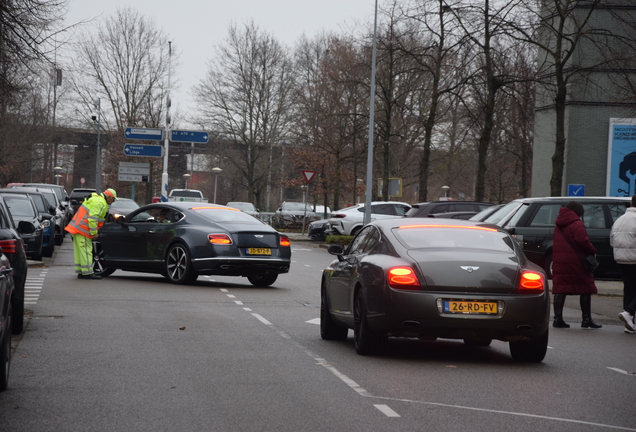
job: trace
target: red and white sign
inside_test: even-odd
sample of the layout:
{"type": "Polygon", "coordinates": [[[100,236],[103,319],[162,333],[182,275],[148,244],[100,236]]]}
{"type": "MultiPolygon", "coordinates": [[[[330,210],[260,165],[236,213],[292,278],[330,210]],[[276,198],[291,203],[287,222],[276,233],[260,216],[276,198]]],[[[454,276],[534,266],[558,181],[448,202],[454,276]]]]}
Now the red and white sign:
{"type": "Polygon", "coordinates": [[[83,185],[85,184],[85,179],[86,178],[82,177],[80,179],[80,184],[83,185]]]}
{"type": "Polygon", "coordinates": [[[313,177],[315,176],[316,172],[316,171],[307,170],[303,170],[302,172],[306,180],[306,183],[310,183],[313,177]]]}

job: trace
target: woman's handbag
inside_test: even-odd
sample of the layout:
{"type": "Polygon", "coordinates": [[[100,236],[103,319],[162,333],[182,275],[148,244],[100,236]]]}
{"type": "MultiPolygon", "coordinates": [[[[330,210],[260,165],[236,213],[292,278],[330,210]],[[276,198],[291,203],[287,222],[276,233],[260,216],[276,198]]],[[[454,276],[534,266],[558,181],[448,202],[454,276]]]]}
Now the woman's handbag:
{"type": "Polygon", "coordinates": [[[591,273],[593,273],[596,268],[598,267],[599,263],[597,259],[592,255],[586,255],[582,260],[583,266],[585,270],[591,273]]]}
{"type": "MultiPolygon", "coordinates": [[[[583,267],[587,272],[592,273],[598,267],[599,263],[594,256],[590,254],[582,258],[582,263],[583,267]]],[[[572,245],[565,234],[563,232],[563,237],[576,254],[578,251],[572,245]]]]}

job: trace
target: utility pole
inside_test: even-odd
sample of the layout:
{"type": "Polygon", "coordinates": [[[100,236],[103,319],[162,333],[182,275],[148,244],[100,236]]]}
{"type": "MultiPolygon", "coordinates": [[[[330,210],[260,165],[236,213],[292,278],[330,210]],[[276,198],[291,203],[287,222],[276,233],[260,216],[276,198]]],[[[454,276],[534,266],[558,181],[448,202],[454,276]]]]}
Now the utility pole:
{"type": "Polygon", "coordinates": [[[166,134],[164,141],[164,158],[162,178],[161,197],[162,202],[168,202],[168,181],[169,179],[168,174],[169,152],[169,143],[171,132],[170,126],[171,124],[170,110],[171,102],[170,98],[171,74],[171,41],[169,41],[169,55],[168,59],[169,63],[168,72],[168,83],[166,99],[165,135],[166,134]]]}
{"type": "MultiPolygon", "coordinates": [[[[101,101],[98,97],[95,102],[95,108],[97,112],[96,121],[97,119],[97,143],[96,166],[96,171],[95,188],[98,194],[101,192],[101,101]]],[[[92,118],[95,120],[95,117],[92,118]]]]}

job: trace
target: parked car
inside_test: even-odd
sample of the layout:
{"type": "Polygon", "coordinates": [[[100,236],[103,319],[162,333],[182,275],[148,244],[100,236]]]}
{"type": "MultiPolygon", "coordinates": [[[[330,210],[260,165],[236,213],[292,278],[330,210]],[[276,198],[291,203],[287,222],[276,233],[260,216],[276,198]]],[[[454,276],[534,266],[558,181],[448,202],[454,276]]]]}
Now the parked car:
{"type": "Polygon", "coordinates": [[[33,191],[29,189],[20,188],[18,189],[14,188],[12,189],[8,189],[0,190],[0,193],[4,194],[9,193],[27,195],[31,198],[35,205],[37,210],[40,222],[43,228],[43,234],[42,255],[46,257],[52,257],[55,247],[55,224],[52,222],[53,216],[50,212],[52,211],[42,193],[33,191]]]}
{"type": "Polygon", "coordinates": [[[76,188],[71,191],[70,198],[70,203],[72,210],[73,215],[81,205],[85,198],[90,197],[92,193],[97,193],[96,189],[86,188],[76,188]]]}
{"type": "Polygon", "coordinates": [[[44,187],[25,187],[22,189],[31,191],[40,192],[43,194],[49,206],[50,213],[54,215],[51,221],[55,226],[55,235],[54,233],[55,243],[57,246],[62,245],[66,232],[64,229],[65,225],[65,220],[64,209],[62,205],[59,201],[56,194],[52,189],[44,187]]]}
{"type": "Polygon", "coordinates": [[[23,222],[18,225],[17,229],[1,194],[0,195],[0,247],[8,259],[11,266],[15,287],[11,303],[12,312],[11,317],[11,325],[13,334],[19,334],[22,332],[24,323],[23,319],[24,313],[25,283],[28,271],[27,259],[20,233],[24,228],[29,229],[28,222],[23,222]]]}
{"type": "Polygon", "coordinates": [[[279,233],[272,227],[239,210],[223,206],[188,202],[167,202],[145,205],[112,223],[106,223],[100,230],[99,240],[95,244],[95,273],[106,277],[117,269],[131,271],[163,274],[170,282],[178,284],[189,284],[194,282],[199,275],[245,276],[254,286],[268,286],[274,283],[279,275],[289,271],[291,250],[289,238],[279,233]]]}
{"type": "Polygon", "coordinates": [[[303,221],[308,222],[315,218],[315,214],[312,208],[308,203],[288,201],[284,201],[278,209],[276,210],[273,221],[273,226],[280,228],[286,228],[294,226],[302,226],[303,221]]]}
{"type": "Polygon", "coordinates": [[[115,221],[118,217],[126,215],[140,207],[134,200],[127,198],[117,198],[109,207],[107,217],[107,222],[111,222],[115,221]]]}
{"type": "MultiPolygon", "coordinates": [[[[349,207],[333,212],[329,221],[333,233],[339,235],[355,235],[363,226],[365,207],[364,202],[353,206],[349,207]]],[[[409,204],[401,202],[391,201],[380,201],[371,203],[371,221],[390,218],[402,217],[412,208],[409,204]]]]}
{"type": "Polygon", "coordinates": [[[11,356],[12,311],[12,301],[15,294],[15,283],[13,278],[11,265],[8,258],[3,252],[0,246],[0,344],[0,391],[6,390],[8,386],[10,368],[11,356]]]}
{"type": "Polygon", "coordinates": [[[613,251],[609,241],[609,235],[614,221],[623,214],[630,205],[630,197],[545,197],[543,198],[525,198],[512,201],[504,206],[487,218],[484,222],[495,224],[504,228],[516,238],[529,260],[544,268],[549,278],[551,278],[553,237],[555,226],[555,221],[560,208],[566,205],[570,200],[576,200],[583,205],[585,212],[583,219],[590,241],[595,247],[597,251],[596,257],[600,264],[594,272],[596,278],[621,278],[621,272],[613,257],[613,251]]]}
{"type": "Polygon", "coordinates": [[[477,213],[492,205],[491,203],[470,201],[431,201],[422,203],[413,204],[410,210],[406,213],[405,217],[426,217],[430,214],[435,214],[451,212],[469,211],[477,213]]]}
{"type": "Polygon", "coordinates": [[[70,203],[70,199],[66,191],[62,185],[51,184],[43,183],[25,183],[21,186],[24,187],[36,188],[41,187],[50,189],[54,191],[56,195],[58,201],[61,206],[60,209],[63,213],[63,225],[66,226],[70,221],[73,215],[73,211],[70,203]]]}
{"type": "Polygon", "coordinates": [[[358,354],[366,355],[381,352],[386,346],[388,337],[409,337],[433,340],[438,338],[461,339],[468,345],[487,346],[495,339],[508,342],[513,360],[539,362],[544,359],[548,344],[550,301],[546,276],[542,269],[528,260],[516,241],[503,229],[480,223],[448,219],[438,224],[427,218],[399,219],[373,221],[361,230],[346,249],[340,244],[330,245],[328,251],[338,257],[324,271],[322,276],[320,329],[322,340],[346,340],[349,328],[354,330],[354,346],[358,354]]]}
{"type": "Polygon", "coordinates": [[[328,232],[330,231],[330,225],[328,219],[322,219],[311,222],[308,227],[308,237],[313,240],[325,240],[328,232]]]}
{"type": "Polygon", "coordinates": [[[260,211],[253,203],[247,202],[227,202],[226,206],[241,210],[250,215],[260,220],[260,211]]]}
{"type": "Polygon", "coordinates": [[[18,225],[23,222],[28,222],[23,224],[20,233],[27,257],[36,260],[41,260],[43,247],[44,233],[44,225],[50,226],[50,220],[42,220],[32,199],[27,194],[7,193],[0,191],[3,197],[15,224],[18,225]]]}

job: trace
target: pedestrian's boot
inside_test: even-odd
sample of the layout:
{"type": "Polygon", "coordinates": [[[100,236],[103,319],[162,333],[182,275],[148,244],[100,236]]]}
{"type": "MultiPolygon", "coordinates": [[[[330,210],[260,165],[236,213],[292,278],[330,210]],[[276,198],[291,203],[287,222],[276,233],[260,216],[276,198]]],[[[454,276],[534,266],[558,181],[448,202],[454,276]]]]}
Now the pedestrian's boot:
{"type": "Polygon", "coordinates": [[[582,322],[581,327],[586,328],[597,329],[602,327],[602,325],[596,323],[592,320],[591,313],[591,294],[585,294],[580,296],[580,305],[582,313],[582,322]]]}
{"type": "Polygon", "coordinates": [[[554,316],[553,327],[562,328],[570,328],[569,324],[565,323],[562,316],[566,295],[564,294],[554,294],[553,306],[554,308],[554,316]]]}

